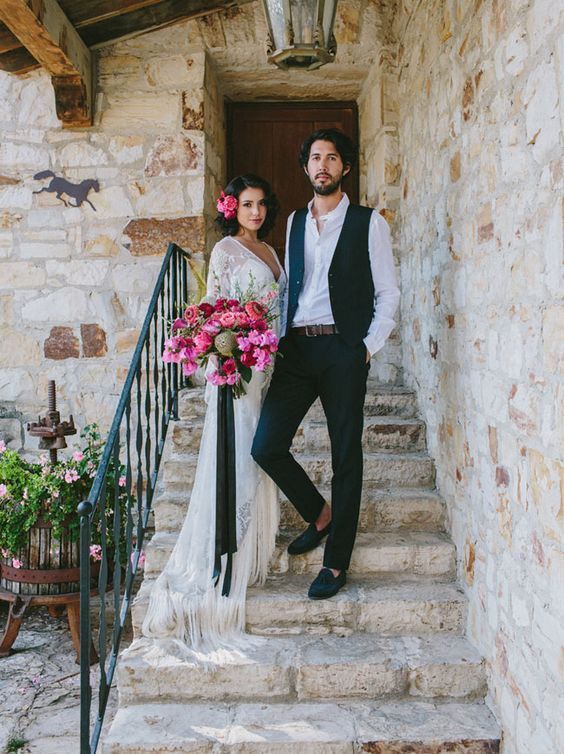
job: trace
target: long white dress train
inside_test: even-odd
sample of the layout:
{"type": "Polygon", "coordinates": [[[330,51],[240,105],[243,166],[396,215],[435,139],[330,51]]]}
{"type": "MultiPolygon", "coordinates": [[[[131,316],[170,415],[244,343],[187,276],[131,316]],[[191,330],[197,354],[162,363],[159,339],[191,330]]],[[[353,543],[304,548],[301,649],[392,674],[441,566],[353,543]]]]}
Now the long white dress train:
{"type": "MultiPolygon", "coordinates": [[[[277,488],[252,459],[250,451],[269,377],[266,373],[254,372],[245,396],[234,401],[236,459],[237,551],[234,556],[230,596],[221,596],[226,557],[222,557],[222,575],[216,587],[211,576],[214,569],[217,388],[208,383],[206,387],[207,406],[197,466],[188,511],[174,549],[164,569],[154,584],[142,630],[144,636],[155,638],[171,637],[180,640],[203,659],[223,649],[236,650],[253,642],[245,633],[245,607],[247,586],[265,581],[278,527],[278,509],[277,488]]],[[[215,246],[211,254],[207,290],[207,295],[236,298],[251,285],[259,296],[274,288],[275,279],[269,266],[233,237],[226,237],[215,246]]],[[[285,275],[273,249],[269,248],[279,269],[278,288],[278,304],[282,313],[286,287],[285,275]]]]}

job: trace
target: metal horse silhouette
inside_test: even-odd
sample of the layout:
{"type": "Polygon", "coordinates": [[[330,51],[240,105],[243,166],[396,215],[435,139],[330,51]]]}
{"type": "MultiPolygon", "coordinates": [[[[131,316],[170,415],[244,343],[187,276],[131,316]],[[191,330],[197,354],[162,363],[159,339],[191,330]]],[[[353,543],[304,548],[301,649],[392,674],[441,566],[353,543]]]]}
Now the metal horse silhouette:
{"type": "Polygon", "coordinates": [[[61,200],[67,207],[70,206],[80,207],[83,202],[87,202],[95,212],[97,210],[87,196],[90,190],[93,189],[97,192],[99,191],[99,182],[94,179],[88,179],[84,180],[79,184],[75,184],[59,176],[57,176],[50,170],[43,170],[34,175],[34,179],[52,178],[48,185],[37,191],[33,191],[34,194],[45,192],[55,193],[57,199],[61,200]],[[63,192],[67,197],[75,199],[75,204],[71,204],[62,197],[63,192]]]}

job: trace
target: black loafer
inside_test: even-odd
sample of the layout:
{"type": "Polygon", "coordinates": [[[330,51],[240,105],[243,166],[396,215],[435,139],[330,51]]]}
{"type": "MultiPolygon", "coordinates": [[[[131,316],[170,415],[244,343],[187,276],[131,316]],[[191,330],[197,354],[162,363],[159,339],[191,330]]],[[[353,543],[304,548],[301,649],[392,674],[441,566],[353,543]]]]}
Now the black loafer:
{"type": "Polygon", "coordinates": [[[327,599],[335,595],[346,584],[346,571],[342,570],[338,576],[334,576],[332,572],[329,568],[322,568],[315,580],[311,583],[308,593],[308,597],[315,600],[327,599]]]}
{"type": "Polygon", "coordinates": [[[287,549],[288,553],[292,555],[296,555],[303,554],[316,548],[325,536],[327,536],[331,527],[331,522],[323,529],[318,531],[314,523],[311,523],[303,533],[290,543],[287,549]]]}

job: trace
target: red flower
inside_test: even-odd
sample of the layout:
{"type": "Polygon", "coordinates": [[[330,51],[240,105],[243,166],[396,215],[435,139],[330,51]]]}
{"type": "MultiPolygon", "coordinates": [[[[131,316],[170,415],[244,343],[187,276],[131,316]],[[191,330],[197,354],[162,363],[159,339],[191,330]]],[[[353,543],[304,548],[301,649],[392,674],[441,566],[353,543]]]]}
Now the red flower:
{"type": "Polygon", "coordinates": [[[198,309],[203,313],[206,318],[210,316],[214,310],[214,307],[210,304],[204,302],[199,304],[198,309]]]}
{"type": "Polygon", "coordinates": [[[251,320],[257,320],[262,318],[265,313],[265,309],[262,305],[255,301],[251,301],[245,304],[245,310],[251,320]]]}
{"type": "Polygon", "coordinates": [[[195,305],[191,305],[186,308],[184,314],[184,318],[188,324],[193,324],[199,318],[201,309],[195,305]]]}
{"type": "Polygon", "coordinates": [[[245,366],[249,367],[253,367],[256,363],[256,359],[252,354],[251,352],[246,352],[248,353],[243,353],[240,358],[242,364],[245,366]]]}
{"type": "Polygon", "coordinates": [[[218,298],[214,306],[215,311],[221,311],[225,309],[226,301],[226,299],[222,298],[218,298]]]}
{"type": "Polygon", "coordinates": [[[242,308],[238,300],[234,299],[228,299],[226,303],[227,308],[228,308],[233,311],[240,311],[243,309],[242,308]]]}
{"type": "Polygon", "coordinates": [[[228,375],[234,373],[236,369],[236,365],[234,360],[235,359],[229,358],[224,361],[222,367],[224,375],[228,375]]]}

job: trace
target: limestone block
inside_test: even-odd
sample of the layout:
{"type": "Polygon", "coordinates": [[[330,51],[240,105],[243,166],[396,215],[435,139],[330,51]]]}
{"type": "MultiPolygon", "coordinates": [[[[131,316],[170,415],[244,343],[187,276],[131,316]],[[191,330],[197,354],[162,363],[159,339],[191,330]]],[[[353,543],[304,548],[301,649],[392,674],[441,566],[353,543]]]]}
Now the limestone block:
{"type": "Polygon", "coordinates": [[[30,373],[27,369],[19,368],[4,368],[0,370],[0,398],[4,401],[17,401],[23,397],[28,397],[34,393],[35,388],[34,381],[30,373]]]}
{"type": "Polygon", "coordinates": [[[115,256],[119,253],[120,247],[114,238],[104,233],[101,233],[89,239],[84,241],[84,253],[93,256],[115,256]]]}
{"type": "Polygon", "coordinates": [[[168,176],[199,173],[203,171],[203,136],[196,132],[189,135],[185,134],[173,136],[158,136],[147,158],[145,169],[145,175],[150,177],[157,176],[168,176]]]}
{"type": "Polygon", "coordinates": [[[3,327],[0,333],[0,342],[2,345],[0,349],[0,366],[5,367],[26,367],[39,365],[41,358],[39,346],[37,339],[24,332],[3,327]]]}
{"type": "Polygon", "coordinates": [[[91,145],[83,141],[69,143],[61,148],[56,158],[59,165],[64,168],[75,167],[81,167],[100,166],[107,163],[107,157],[102,149],[97,149],[91,145]]]}
{"type": "Polygon", "coordinates": [[[160,267],[160,262],[157,260],[142,260],[141,262],[121,265],[115,265],[112,270],[113,287],[117,292],[136,293],[149,293],[152,289],[160,267]]]}
{"type": "Polygon", "coordinates": [[[49,168],[49,152],[43,147],[37,146],[30,144],[19,144],[3,141],[0,145],[0,163],[3,167],[3,169],[10,168],[35,172],[49,168]]]}
{"type": "Polygon", "coordinates": [[[132,329],[115,332],[115,349],[118,354],[124,353],[128,354],[132,352],[136,345],[139,337],[139,330],[135,328],[132,329]]]}
{"type": "Polygon", "coordinates": [[[36,288],[42,286],[45,282],[46,278],[46,274],[42,265],[32,262],[15,261],[13,262],[3,262],[0,266],[0,288],[36,288]]]}
{"type": "Polygon", "coordinates": [[[20,254],[22,258],[41,258],[45,259],[64,258],[69,257],[71,253],[71,249],[69,245],[65,243],[31,242],[22,242],[20,246],[20,254]]]}
{"type": "MultiPolygon", "coordinates": [[[[163,255],[166,251],[169,242],[174,242],[184,249],[196,252],[204,251],[205,231],[204,219],[201,215],[197,217],[185,217],[174,219],[162,219],[152,218],[131,220],[124,230],[124,236],[128,238],[130,251],[133,256],[163,255]]],[[[127,241],[123,244],[127,246],[127,241]]]]}
{"type": "Polygon", "coordinates": [[[0,209],[5,208],[10,210],[17,209],[27,210],[31,208],[33,200],[32,190],[29,186],[8,186],[0,189],[0,209]]]}
{"type": "Polygon", "coordinates": [[[88,206],[86,206],[86,212],[91,216],[95,216],[96,219],[105,218],[130,217],[136,215],[124,189],[120,186],[110,186],[101,190],[90,198],[96,209],[96,213],[88,206]]]}
{"type": "MultiPolygon", "coordinates": [[[[187,206],[191,214],[196,215],[203,214],[204,210],[205,186],[205,176],[186,176],[183,180],[187,206]]],[[[219,194],[215,192],[212,202],[212,211],[216,213],[215,200],[219,194]]]]}
{"type": "Polygon", "coordinates": [[[110,262],[102,260],[74,260],[63,262],[48,260],[46,263],[46,270],[49,284],[56,283],[81,286],[84,285],[91,287],[101,286],[105,279],[110,266],[110,262]]]}
{"type": "Polygon", "coordinates": [[[131,135],[129,136],[116,136],[111,139],[109,145],[109,151],[119,164],[130,164],[142,159],[143,153],[144,137],[139,135],[131,135]]]}
{"type": "Polygon", "coordinates": [[[88,358],[105,356],[107,352],[106,333],[98,324],[81,324],[80,327],[83,355],[88,358]]]}
{"type": "Polygon", "coordinates": [[[160,55],[147,61],[144,66],[144,76],[147,83],[151,88],[174,90],[189,88],[194,89],[202,86],[204,74],[204,57],[202,53],[194,56],[187,56],[178,54],[166,56],[160,55]]]}
{"type": "Polygon", "coordinates": [[[168,180],[148,179],[144,181],[138,180],[128,186],[136,208],[136,215],[145,216],[163,215],[168,216],[181,214],[186,211],[182,189],[182,182],[178,179],[168,180]]]}
{"type": "Polygon", "coordinates": [[[182,91],[182,125],[184,129],[191,130],[204,130],[204,116],[205,112],[204,101],[201,89],[182,91]]]}
{"type": "Polygon", "coordinates": [[[51,328],[49,336],[44,343],[44,354],[46,359],[61,360],[71,358],[79,358],[80,354],[79,341],[74,332],[73,328],[67,327],[56,326],[51,328]]]}
{"type": "Polygon", "coordinates": [[[164,93],[158,94],[140,92],[129,95],[107,94],[107,107],[101,114],[100,126],[106,131],[122,131],[126,134],[169,131],[175,129],[180,123],[180,95],[164,93]]]}
{"type": "Polygon", "coordinates": [[[89,304],[89,297],[86,291],[72,287],[65,287],[51,293],[47,293],[26,303],[22,306],[21,315],[24,320],[35,322],[72,322],[82,318],[86,315],[91,313],[91,308],[89,304]]]}
{"type": "Polygon", "coordinates": [[[4,441],[7,446],[11,449],[18,451],[22,448],[23,430],[22,424],[19,419],[11,418],[0,418],[0,439],[4,441]]]}
{"type": "Polygon", "coordinates": [[[537,162],[541,164],[545,162],[553,152],[559,148],[560,130],[560,124],[558,104],[558,91],[554,62],[542,62],[534,68],[528,78],[523,97],[526,108],[526,129],[528,142],[532,147],[533,156],[537,162]]]}
{"type": "Polygon", "coordinates": [[[549,373],[560,376],[564,375],[564,306],[560,305],[555,305],[545,309],[543,316],[543,346],[544,364],[549,373]]]}

